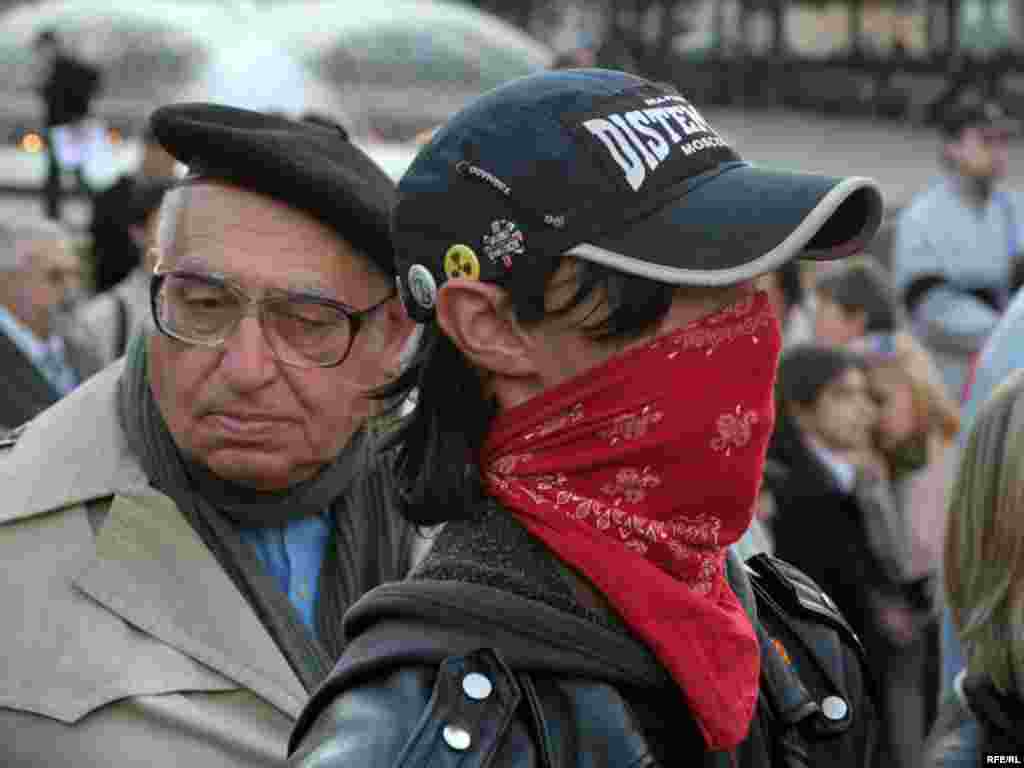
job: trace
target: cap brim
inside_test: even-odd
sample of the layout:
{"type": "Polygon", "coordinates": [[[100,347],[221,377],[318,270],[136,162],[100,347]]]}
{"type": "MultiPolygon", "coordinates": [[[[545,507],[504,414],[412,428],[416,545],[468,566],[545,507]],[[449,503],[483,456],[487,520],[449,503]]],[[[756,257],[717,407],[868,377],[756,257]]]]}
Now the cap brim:
{"type": "Polygon", "coordinates": [[[880,187],[872,179],[857,177],[839,178],[770,170],[744,164],[719,174],[643,220],[632,223],[624,232],[572,247],[567,254],[661,282],[684,285],[728,285],[745,281],[773,270],[793,258],[839,259],[864,249],[879,228],[884,210],[880,187]]]}

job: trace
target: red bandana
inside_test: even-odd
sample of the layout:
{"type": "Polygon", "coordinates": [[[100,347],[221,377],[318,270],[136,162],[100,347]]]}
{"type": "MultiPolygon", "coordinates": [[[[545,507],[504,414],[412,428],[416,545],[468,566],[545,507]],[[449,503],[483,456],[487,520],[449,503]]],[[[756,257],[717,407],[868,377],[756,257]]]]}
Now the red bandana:
{"type": "Polygon", "coordinates": [[[681,329],[621,355],[517,407],[498,414],[482,450],[480,464],[489,494],[506,506],[529,531],[594,584],[660,660],[679,685],[710,749],[732,749],[746,736],[758,694],[759,652],[754,630],[724,576],[725,549],[748,528],[759,487],[764,458],[774,419],[772,395],[780,343],[779,327],[765,294],[759,292],[681,329]]]}

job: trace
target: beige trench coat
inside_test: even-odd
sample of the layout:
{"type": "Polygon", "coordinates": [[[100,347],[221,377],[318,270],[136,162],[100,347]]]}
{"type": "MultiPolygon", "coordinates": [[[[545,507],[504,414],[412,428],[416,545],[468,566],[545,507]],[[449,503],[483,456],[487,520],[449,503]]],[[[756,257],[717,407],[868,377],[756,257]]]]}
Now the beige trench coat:
{"type": "Polygon", "coordinates": [[[275,766],[284,759],[288,734],[306,698],[305,690],[251,609],[169,498],[150,489],[119,428],[115,407],[116,383],[124,363],[117,362],[31,422],[14,445],[0,448],[0,558],[5,576],[0,581],[0,765],[21,768],[144,766],[151,768],[206,768],[214,766],[275,766]]]}

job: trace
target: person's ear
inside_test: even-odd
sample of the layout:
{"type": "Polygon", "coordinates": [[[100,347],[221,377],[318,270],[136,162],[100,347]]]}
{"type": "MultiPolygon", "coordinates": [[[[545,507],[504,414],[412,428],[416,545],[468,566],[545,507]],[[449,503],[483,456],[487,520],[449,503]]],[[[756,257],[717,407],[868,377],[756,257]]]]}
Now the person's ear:
{"type": "Polygon", "coordinates": [[[535,372],[529,351],[528,338],[516,319],[505,290],[498,286],[466,278],[454,278],[447,281],[438,291],[436,307],[437,319],[442,330],[469,361],[482,370],[505,376],[525,376],[535,372]]]}
{"type": "Polygon", "coordinates": [[[416,323],[410,318],[397,295],[384,303],[378,310],[382,317],[372,325],[379,330],[370,337],[376,353],[380,354],[388,371],[395,375],[399,373],[416,323]]]}

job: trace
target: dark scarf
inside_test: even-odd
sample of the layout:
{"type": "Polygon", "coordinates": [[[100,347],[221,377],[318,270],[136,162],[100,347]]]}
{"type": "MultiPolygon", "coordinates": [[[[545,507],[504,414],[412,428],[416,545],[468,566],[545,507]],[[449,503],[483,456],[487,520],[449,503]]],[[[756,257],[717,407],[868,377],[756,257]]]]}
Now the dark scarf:
{"type": "Polygon", "coordinates": [[[408,550],[408,539],[388,526],[386,473],[373,471],[371,440],[365,433],[357,433],[338,459],[314,478],[280,493],[259,492],[225,481],[180,454],[152,396],[147,377],[146,335],[138,334],[130,343],[119,387],[119,414],[128,442],[153,486],[172,499],[254,610],[306,689],[312,691],[328,674],[345,646],[341,619],[348,606],[365,591],[383,581],[402,577],[399,564],[408,550]],[[319,578],[319,597],[316,609],[317,638],[312,635],[287,597],[238,532],[238,526],[284,526],[290,521],[319,515],[330,508],[334,520],[319,578]],[[350,505],[352,494],[373,506],[350,505]]]}

